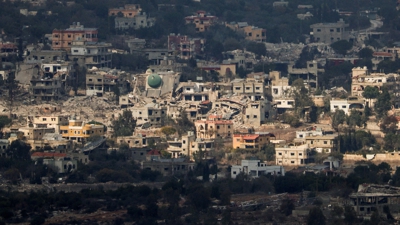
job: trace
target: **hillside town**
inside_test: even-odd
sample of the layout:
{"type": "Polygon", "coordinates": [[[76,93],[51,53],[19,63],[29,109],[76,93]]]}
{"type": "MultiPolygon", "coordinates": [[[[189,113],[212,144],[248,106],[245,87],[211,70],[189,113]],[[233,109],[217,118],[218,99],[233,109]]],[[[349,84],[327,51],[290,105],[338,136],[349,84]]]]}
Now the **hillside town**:
{"type": "Polygon", "coordinates": [[[260,12],[244,1],[224,1],[225,11],[211,1],[106,1],[97,2],[35,0],[31,1],[4,0],[0,5],[0,39],[0,224],[322,224],[397,224],[400,219],[400,97],[400,67],[399,2],[387,0],[377,8],[374,1],[350,10],[344,1],[333,3],[320,3],[285,0],[261,2],[254,0],[255,8],[262,7],[260,12]],[[278,26],[270,27],[254,19],[261,11],[278,18],[290,17],[294,24],[283,22],[284,29],[278,26]],[[13,15],[17,22],[7,22],[10,18],[2,15],[13,15]],[[76,16],[73,12],[78,10],[89,14],[76,16]]]}

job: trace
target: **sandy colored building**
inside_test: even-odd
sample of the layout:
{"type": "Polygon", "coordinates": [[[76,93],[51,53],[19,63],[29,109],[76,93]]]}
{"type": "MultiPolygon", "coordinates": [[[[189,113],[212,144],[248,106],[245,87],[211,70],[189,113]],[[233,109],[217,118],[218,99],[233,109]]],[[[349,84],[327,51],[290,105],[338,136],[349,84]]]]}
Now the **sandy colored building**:
{"type": "Polygon", "coordinates": [[[231,137],[233,133],[233,121],[229,120],[224,120],[221,115],[209,115],[207,119],[205,120],[199,120],[195,122],[196,131],[196,135],[198,138],[211,139],[220,138],[231,137]]]}
{"type": "Polygon", "coordinates": [[[193,156],[199,153],[200,149],[201,149],[203,153],[203,157],[207,157],[210,151],[214,150],[214,140],[198,138],[195,137],[194,132],[190,131],[189,131],[187,135],[183,135],[181,139],[176,139],[172,141],[168,141],[168,146],[167,151],[171,154],[172,158],[177,158],[185,156],[189,156],[192,160],[195,157],[193,156]]]}
{"type": "Polygon", "coordinates": [[[27,121],[28,127],[41,128],[54,128],[55,132],[59,134],[60,126],[62,126],[68,125],[68,116],[59,115],[57,116],[43,116],[37,115],[35,116],[28,116],[27,121]]]}
{"type": "Polygon", "coordinates": [[[62,49],[63,50],[69,51],[71,50],[72,42],[74,41],[78,41],[97,42],[98,40],[98,32],[97,28],[86,28],[78,22],[76,23],[74,22],[69,28],[62,30],[56,30],[58,29],[53,30],[52,35],[52,49],[54,50],[58,50],[62,49]]]}
{"type": "Polygon", "coordinates": [[[110,16],[117,16],[120,14],[122,14],[122,16],[128,18],[132,18],[134,17],[142,10],[139,4],[128,4],[123,7],[117,8],[113,8],[109,9],[108,14],[110,16]]]}
{"type": "Polygon", "coordinates": [[[289,146],[277,147],[275,148],[276,154],[276,165],[291,166],[301,166],[309,163],[312,159],[311,154],[310,154],[312,151],[308,144],[303,144],[305,145],[293,146],[289,146]]]}
{"type": "Polygon", "coordinates": [[[69,120],[69,124],[65,126],[61,126],[60,128],[60,132],[62,135],[62,137],[75,142],[85,142],[89,137],[94,136],[104,136],[105,134],[105,127],[104,125],[92,124],[86,123],[73,117],[69,120]]]}
{"type": "Polygon", "coordinates": [[[217,20],[218,18],[215,16],[214,16],[206,15],[208,14],[204,11],[200,10],[196,12],[196,15],[185,17],[186,24],[195,24],[195,28],[197,32],[203,32],[208,30],[210,26],[214,24],[217,20]]]}
{"type": "Polygon", "coordinates": [[[256,133],[254,134],[234,134],[232,140],[232,144],[234,149],[258,150],[261,150],[261,148],[269,144],[271,138],[275,138],[275,136],[271,133],[256,133]]]}

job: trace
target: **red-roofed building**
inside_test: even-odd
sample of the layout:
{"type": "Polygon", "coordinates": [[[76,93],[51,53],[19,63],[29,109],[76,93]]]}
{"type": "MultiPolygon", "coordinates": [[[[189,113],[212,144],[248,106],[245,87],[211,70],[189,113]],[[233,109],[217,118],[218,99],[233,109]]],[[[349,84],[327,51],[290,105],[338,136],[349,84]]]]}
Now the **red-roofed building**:
{"type": "Polygon", "coordinates": [[[271,138],[276,138],[274,137],[276,136],[271,133],[262,133],[258,134],[234,134],[233,137],[233,148],[238,149],[239,149],[260,150],[261,148],[270,143],[271,138]]]}
{"type": "Polygon", "coordinates": [[[51,158],[58,159],[62,158],[67,157],[67,154],[65,153],[61,153],[45,152],[36,152],[32,153],[31,157],[34,161],[35,160],[39,158],[51,158]]]}
{"type": "Polygon", "coordinates": [[[146,160],[149,161],[157,160],[161,158],[161,152],[158,150],[152,149],[154,150],[149,151],[146,155],[146,160]]]}
{"type": "Polygon", "coordinates": [[[196,134],[197,138],[203,138],[208,139],[221,138],[230,137],[233,133],[233,122],[230,120],[224,120],[221,115],[209,115],[207,119],[208,120],[199,120],[195,122],[196,130],[196,134]]]}

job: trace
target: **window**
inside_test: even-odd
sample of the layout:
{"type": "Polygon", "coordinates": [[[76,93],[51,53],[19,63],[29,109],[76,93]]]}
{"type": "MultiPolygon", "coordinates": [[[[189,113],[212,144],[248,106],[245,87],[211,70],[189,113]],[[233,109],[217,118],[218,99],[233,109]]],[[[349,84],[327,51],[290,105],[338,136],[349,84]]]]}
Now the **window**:
{"type": "Polygon", "coordinates": [[[336,105],[334,105],[334,108],[337,109],[339,107],[336,105]]]}
{"type": "Polygon", "coordinates": [[[292,156],[293,156],[296,154],[294,153],[289,154],[292,156]]]}
{"type": "Polygon", "coordinates": [[[220,129],[220,127],[221,126],[217,125],[217,129],[220,129]]]}
{"type": "Polygon", "coordinates": [[[340,28],[336,28],[336,32],[340,32],[340,28]]]}
{"type": "Polygon", "coordinates": [[[280,152],[277,154],[281,156],[283,154],[280,152]]]}
{"type": "Polygon", "coordinates": [[[239,87],[235,87],[235,90],[241,90],[241,88],[239,87]]]}
{"type": "Polygon", "coordinates": [[[321,32],[321,29],[317,29],[317,32],[321,32]]]}
{"type": "Polygon", "coordinates": [[[233,171],[233,174],[237,174],[237,172],[235,171],[233,171]]]}
{"type": "Polygon", "coordinates": [[[347,108],[347,106],[345,105],[343,105],[342,108],[347,108]]]}
{"type": "Polygon", "coordinates": [[[46,118],[42,118],[43,122],[44,121],[48,120],[46,118]]]}
{"type": "Polygon", "coordinates": [[[228,128],[230,128],[230,125],[228,125],[228,128]]]}
{"type": "Polygon", "coordinates": [[[192,89],[190,88],[186,88],[187,91],[190,91],[192,89]]]}
{"type": "Polygon", "coordinates": [[[253,118],[257,118],[257,115],[253,115],[253,118]]]}
{"type": "Polygon", "coordinates": [[[294,164],[295,162],[296,161],[291,161],[291,164],[294,164]]]}
{"type": "Polygon", "coordinates": [[[330,32],[334,32],[334,29],[330,29],[330,32]]]}
{"type": "Polygon", "coordinates": [[[74,53],[77,53],[79,51],[77,50],[73,50],[74,53]]]}
{"type": "Polygon", "coordinates": [[[302,153],[299,153],[299,156],[302,156],[302,153]]]}
{"type": "Polygon", "coordinates": [[[325,144],[327,144],[327,141],[322,142],[325,144]]]}

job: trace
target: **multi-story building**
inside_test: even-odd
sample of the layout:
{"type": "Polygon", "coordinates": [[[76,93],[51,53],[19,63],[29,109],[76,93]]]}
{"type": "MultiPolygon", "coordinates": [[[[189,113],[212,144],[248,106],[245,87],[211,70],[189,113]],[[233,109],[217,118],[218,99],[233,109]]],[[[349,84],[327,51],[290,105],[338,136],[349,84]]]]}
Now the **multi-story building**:
{"type": "Polygon", "coordinates": [[[289,110],[290,110],[294,109],[295,103],[295,102],[294,98],[290,97],[275,97],[273,101],[273,103],[277,110],[277,113],[283,113],[289,110]]]}
{"type": "Polygon", "coordinates": [[[101,95],[106,92],[113,92],[117,87],[118,89],[118,77],[113,75],[108,74],[104,74],[88,73],[86,76],[86,95],[90,96],[95,95],[101,95]]]}
{"type": "Polygon", "coordinates": [[[137,126],[139,126],[147,124],[153,127],[161,127],[162,123],[162,121],[166,115],[167,108],[157,103],[148,103],[148,104],[142,107],[134,108],[132,108],[132,117],[136,120],[137,126]]]}
{"type": "Polygon", "coordinates": [[[187,82],[181,82],[175,92],[177,95],[176,99],[178,100],[185,101],[197,101],[201,102],[203,101],[210,100],[210,97],[215,99],[216,97],[213,98],[212,96],[215,95],[213,88],[213,84],[211,83],[198,83],[189,81],[187,82]]]}
{"type": "Polygon", "coordinates": [[[241,95],[249,97],[252,101],[256,101],[260,100],[264,98],[266,93],[265,88],[264,81],[260,80],[257,80],[253,78],[246,78],[245,80],[241,79],[236,79],[232,81],[233,89],[233,93],[237,95],[241,95]]]}
{"type": "Polygon", "coordinates": [[[56,101],[60,99],[62,97],[63,87],[62,85],[63,83],[62,77],[57,74],[54,76],[50,73],[45,73],[45,75],[41,77],[33,77],[30,82],[31,83],[30,88],[30,92],[33,99],[33,100],[38,101],[56,101]]]}
{"type": "Polygon", "coordinates": [[[298,143],[304,144],[308,144],[310,148],[314,149],[319,153],[331,153],[337,150],[338,134],[332,130],[323,130],[320,128],[315,127],[311,127],[300,131],[296,131],[296,137],[295,142],[298,143]]]}
{"type": "Polygon", "coordinates": [[[164,49],[131,49],[131,52],[134,54],[141,54],[147,57],[150,62],[150,64],[155,65],[160,65],[160,63],[164,60],[169,58],[167,57],[171,57],[173,56],[173,52],[172,50],[164,49]]]}
{"type": "Polygon", "coordinates": [[[243,118],[243,122],[248,125],[250,125],[254,127],[260,127],[262,123],[266,122],[269,118],[273,118],[274,114],[275,116],[275,111],[272,107],[271,103],[267,100],[263,99],[263,100],[256,101],[252,101],[248,103],[247,102],[247,107],[245,108],[243,118]]]}
{"type": "Polygon", "coordinates": [[[146,44],[146,40],[144,39],[134,38],[130,38],[132,39],[125,40],[125,42],[128,46],[128,49],[129,47],[131,53],[132,53],[136,50],[140,50],[145,48],[146,44]]]}
{"type": "Polygon", "coordinates": [[[276,137],[271,133],[265,132],[267,133],[261,132],[263,133],[245,134],[234,134],[232,139],[233,143],[233,148],[235,149],[256,150],[260,150],[264,147],[270,143],[270,139],[276,137]]]}
{"type": "Polygon", "coordinates": [[[61,115],[55,116],[41,116],[38,115],[34,116],[28,116],[27,121],[28,127],[41,128],[54,128],[55,132],[58,133],[59,133],[60,129],[60,126],[63,126],[68,125],[68,117],[66,116],[61,115]]]}
{"type": "Polygon", "coordinates": [[[124,17],[131,18],[135,17],[138,13],[140,13],[142,9],[141,8],[139,4],[128,4],[123,7],[117,8],[113,8],[109,9],[108,14],[110,16],[116,16],[114,17],[120,16],[120,15],[124,17]]]}
{"type": "Polygon", "coordinates": [[[309,144],[302,144],[304,145],[294,146],[275,147],[276,157],[276,165],[289,166],[301,166],[310,163],[313,159],[311,154],[313,150],[307,145],[309,144]]]}
{"type": "Polygon", "coordinates": [[[222,116],[220,115],[209,115],[207,119],[205,120],[199,120],[195,122],[196,132],[196,137],[200,138],[209,139],[231,137],[233,133],[233,121],[229,120],[224,120],[222,116]]]}
{"type": "Polygon", "coordinates": [[[201,11],[201,10],[196,12],[196,15],[185,17],[186,24],[195,24],[195,28],[197,32],[203,32],[208,30],[210,26],[211,26],[216,22],[218,18],[215,16],[213,16],[207,15],[205,11],[201,11]]]}
{"type": "Polygon", "coordinates": [[[185,156],[189,156],[192,160],[194,156],[199,153],[200,149],[202,151],[202,155],[203,157],[207,157],[211,151],[215,150],[214,149],[214,140],[208,139],[196,138],[193,131],[189,131],[187,135],[183,135],[179,141],[176,137],[176,139],[172,141],[168,141],[168,146],[167,151],[171,154],[172,158],[177,158],[185,156]]]}
{"type": "Polygon", "coordinates": [[[337,150],[337,145],[338,137],[337,133],[332,135],[310,136],[307,136],[303,139],[305,139],[305,143],[309,145],[311,147],[309,148],[313,148],[319,153],[331,153],[337,150]]]}
{"type": "Polygon", "coordinates": [[[305,68],[295,68],[293,64],[289,64],[288,67],[288,74],[289,80],[295,80],[299,78],[303,79],[305,85],[307,85],[312,88],[318,88],[318,76],[324,72],[325,70],[321,68],[318,68],[318,64],[317,61],[307,61],[307,67],[305,68]]]}
{"type": "Polygon", "coordinates": [[[352,69],[352,77],[351,92],[351,96],[356,96],[360,97],[363,93],[365,88],[369,86],[376,88],[380,91],[382,91],[382,87],[386,84],[391,82],[395,82],[397,78],[400,75],[396,74],[374,73],[369,74],[368,71],[367,67],[362,68],[358,67],[352,69]]]}
{"type": "Polygon", "coordinates": [[[145,12],[139,12],[133,17],[116,17],[115,20],[115,28],[118,29],[124,30],[129,29],[137,29],[150,27],[155,25],[155,18],[152,18],[148,16],[145,12]]]}
{"type": "Polygon", "coordinates": [[[125,136],[117,137],[117,138],[116,142],[120,145],[122,144],[126,144],[130,147],[128,148],[143,148],[147,146],[150,141],[152,141],[155,143],[159,142],[160,140],[161,142],[160,137],[156,136],[148,136],[145,134],[135,134],[131,136],[125,136]]]}
{"type": "Polygon", "coordinates": [[[62,134],[62,137],[79,143],[84,142],[90,137],[93,136],[104,136],[106,131],[105,132],[105,127],[104,125],[92,124],[86,123],[74,117],[73,117],[69,120],[69,124],[65,126],[60,126],[60,134],[62,134]]]}
{"type": "Polygon", "coordinates": [[[40,69],[41,68],[40,74],[43,74],[44,77],[58,77],[61,79],[62,85],[61,83],[61,88],[65,88],[66,83],[71,83],[72,80],[76,79],[75,71],[73,62],[63,61],[53,61],[55,62],[41,63],[40,69]]]}
{"type": "Polygon", "coordinates": [[[11,62],[11,57],[16,56],[18,52],[18,47],[13,43],[5,42],[7,43],[0,42],[0,62],[11,62]]]}
{"type": "Polygon", "coordinates": [[[60,62],[64,62],[68,60],[67,52],[63,50],[34,50],[30,52],[30,54],[25,58],[25,62],[29,64],[43,63],[60,62]]]}
{"type": "Polygon", "coordinates": [[[337,41],[344,40],[349,40],[349,31],[346,31],[346,28],[350,25],[346,24],[342,19],[335,23],[319,23],[311,25],[310,28],[313,30],[310,34],[314,39],[316,42],[320,42],[328,44],[330,44],[337,41]]]}
{"type": "Polygon", "coordinates": [[[141,169],[146,170],[158,171],[164,176],[168,176],[181,174],[185,174],[190,171],[192,171],[195,167],[195,163],[191,162],[189,162],[184,158],[174,158],[170,159],[153,159],[155,160],[141,162],[141,169]]]}
{"type": "Polygon", "coordinates": [[[272,71],[269,73],[269,77],[271,81],[271,96],[274,98],[280,97],[289,96],[291,87],[289,84],[289,79],[286,77],[282,77],[280,72],[278,71],[272,71]]]}
{"type": "Polygon", "coordinates": [[[232,165],[231,170],[231,178],[234,179],[241,173],[248,175],[253,178],[256,178],[263,175],[271,175],[284,176],[285,174],[285,170],[283,166],[269,166],[265,163],[260,162],[260,160],[242,160],[240,165],[232,165]]]}
{"type": "Polygon", "coordinates": [[[235,23],[237,22],[232,22],[230,23],[226,23],[226,26],[237,32],[241,33],[245,35],[245,39],[250,41],[261,42],[266,42],[266,29],[256,27],[248,25],[247,22],[241,22],[235,23]]]}
{"type": "Polygon", "coordinates": [[[26,127],[22,127],[18,129],[20,130],[19,131],[23,133],[24,138],[27,140],[42,140],[45,134],[50,133],[54,133],[56,129],[52,128],[44,128],[26,127]]]}
{"type": "Polygon", "coordinates": [[[53,30],[52,35],[52,49],[57,50],[61,49],[70,52],[73,41],[99,42],[98,41],[98,32],[97,28],[86,28],[78,22],[76,24],[75,22],[69,26],[71,27],[64,30],[56,30],[58,29],[53,30]]]}
{"type": "Polygon", "coordinates": [[[204,48],[205,42],[206,40],[202,38],[189,38],[188,36],[184,35],[180,35],[170,34],[168,37],[168,49],[174,51],[175,53],[180,59],[187,60],[191,58],[195,58],[196,56],[201,55],[200,56],[204,54],[204,48]]]}
{"type": "Polygon", "coordinates": [[[71,50],[71,58],[79,64],[87,68],[91,69],[94,67],[101,68],[105,67],[110,68],[112,67],[112,53],[108,51],[111,46],[111,43],[94,42],[78,41],[73,41],[70,46],[71,50]]]}

